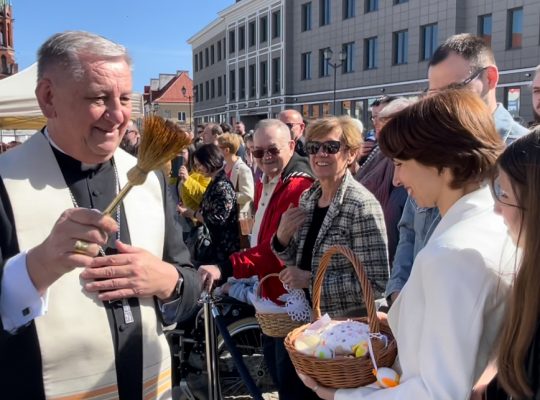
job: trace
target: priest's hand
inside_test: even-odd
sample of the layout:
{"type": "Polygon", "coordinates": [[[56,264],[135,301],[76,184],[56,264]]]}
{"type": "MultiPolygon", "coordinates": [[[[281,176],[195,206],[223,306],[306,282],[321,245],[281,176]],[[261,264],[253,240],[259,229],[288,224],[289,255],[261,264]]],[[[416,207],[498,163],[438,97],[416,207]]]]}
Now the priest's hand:
{"type": "Polygon", "coordinates": [[[74,208],[64,211],[53,227],[49,235],[42,243],[28,251],[26,262],[29,275],[34,285],[40,294],[44,293],[48,287],[63,275],[77,267],[87,267],[93,262],[93,258],[98,254],[100,246],[106,244],[109,235],[114,234],[118,229],[116,221],[108,216],[104,216],[99,211],[82,208],[74,208]]]}
{"type": "Polygon", "coordinates": [[[81,274],[81,278],[88,281],[85,285],[85,289],[90,292],[99,292],[99,300],[114,300],[133,297],[147,297],[156,296],[162,300],[169,299],[172,295],[179,279],[179,272],[173,265],[163,261],[146,250],[125,244],[117,239],[116,246],[119,253],[93,259],[91,264],[86,267],[81,274]]]}

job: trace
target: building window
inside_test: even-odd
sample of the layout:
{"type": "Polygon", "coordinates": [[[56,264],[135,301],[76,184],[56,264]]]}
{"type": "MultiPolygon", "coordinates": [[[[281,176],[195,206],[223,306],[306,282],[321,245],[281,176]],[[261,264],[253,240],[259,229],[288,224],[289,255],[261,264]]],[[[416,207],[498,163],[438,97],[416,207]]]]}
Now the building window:
{"type": "Polygon", "coordinates": [[[249,23],[248,28],[249,43],[249,47],[254,46],[256,41],[256,32],[255,30],[256,26],[254,21],[253,21],[249,23]]]}
{"type": "Polygon", "coordinates": [[[186,119],[186,113],[184,112],[178,112],[178,120],[180,121],[184,121],[185,123],[186,119]]]}
{"type": "Polygon", "coordinates": [[[205,96],[206,100],[209,100],[210,98],[210,85],[209,81],[206,81],[205,84],[205,96]]]}
{"type": "Polygon", "coordinates": [[[220,97],[222,96],[222,78],[220,75],[217,79],[217,96],[220,97]]]}
{"type": "Polygon", "coordinates": [[[194,69],[196,73],[198,70],[198,57],[196,53],[194,56],[194,69]]]}
{"type": "Polygon", "coordinates": [[[260,64],[260,95],[263,96],[268,94],[268,68],[267,61],[262,61],[260,64]]]}
{"type": "Polygon", "coordinates": [[[523,8],[517,8],[508,11],[508,27],[507,48],[511,49],[516,48],[522,48],[523,26],[523,8]]]}
{"type": "Polygon", "coordinates": [[[240,28],[239,26],[239,31],[238,42],[239,40],[238,47],[239,51],[246,49],[245,48],[245,26],[241,26],[240,28]]]}
{"type": "Polygon", "coordinates": [[[200,97],[199,98],[200,101],[204,101],[205,100],[204,97],[204,87],[202,82],[199,86],[199,88],[198,92],[200,97]]]}
{"type": "Polygon", "coordinates": [[[201,50],[199,53],[199,69],[202,70],[203,68],[203,54],[201,50]]]}
{"type": "Polygon", "coordinates": [[[482,37],[487,46],[491,46],[492,30],[492,16],[491,14],[487,14],[478,17],[478,36],[482,37]]]}
{"type": "Polygon", "coordinates": [[[227,79],[226,75],[223,75],[223,95],[226,96],[227,94],[227,79]]]}
{"type": "Polygon", "coordinates": [[[403,64],[407,64],[408,60],[408,33],[407,29],[402,31],[394,32],[393,35],[393,64],[396,65],[403,64]]]}
{"type": "Polygon", "coordinates": [[[249,64],[249,77],[248,75],[249,81],[249,97],[251,98],[255,98],[256,96],[256,68],[255,64],[251,64],[250,66],[249,64]]]}
{"type": "Polygon", "coordinates": [[[245,74],[245,67],[241,67],[240,69],[239,67],[239,99],[245,99],[246,95],[245,74]]]}
{"type": "Polygon", "coordinates": [[[279,94],[281,90],[281,61],[280,57],[277,57],[272,59],[272,94],[279,94]]]}
{"type": "Polygon", "coordinates": [[[394,5],[406,3],[409,1],[407,0],[394,0],[394,5]]]}
{"type": "Polygon", "coordinates": [[[355,0],[343,0],[343,19],[347,19],[355,17],[355,4],[356,4],[355,0]]]}
{"type": "Polygon", "coordinates": [[[222,45],[223,51],[223,57],[221,58],[226,59],[226,40],[227,39],[223,38],[223,47],[222,45]]]}
{"type": "Polygon", "coordinates": [[[378,10],[378,0],[365,0],[365,13],[373,12],[378,10]]]}
{"type": "Polygon", "coordinates": [[[304,80],[310,80],[312,76],[311,75],[311,52],[301,53],[301,79],[304,80]]]}
{"type": "Polygon", "coordinates": [[[267,41],[268,37],[268,20],[267,16],[264,16],[260,18],[260,42],[263,43],[267,41]]]}
{"type": "Polygon", "coordinates": [[[328,60],[325,56],[325,51],[329,50],[329,48],[319,49],[319,77],[326,77],[330,75],[330,66],[328,60]]]}
{"type": "Polygon", "coordinates": [[[312,9],[312,4],[313,3],[309,2],[301,5],[301,23],[302,31],[308,31],[312,29],[312,15],[311,17],[312,9]]]}
{"type": "Polygon", "coordinates": [[[207,48],[205,48],[205,67],[208,67],[209,65],[209,49],[207,48]]]}
{"type": "Polygon", "coordinates": [[[272,14],[272,39],[277,38],[281,36],[281,11],[279,10],[273,13],[272,14]]]}
{"type": "Polygon", "coordinates": [[[222,57],[222,51],[221,40],[217,42],[217,60],[218,62],[221,61],[222,57]]]}
{"type": "Polygon", "coordinates": [[[233,30],[229,32],[229,53],[234,53],[235,51],[235,31],[233,30]]]}
{"type": "Polygon", "coordinates": [[[236,99],[236,89],[235,87],[236,83],[235,74],[235,70],[231,70],[229,73],[229,87],[230,87],[229,91],[230,97],[229,96],[230,101],[235,101],[236,99]]]}
{"type": "Polygon", "coordinates": [[[210,86],[211,98],[215,98],[215,79],[211,79],[210,84],[210,86]]]}
{"type": "Polygon", "coordinates": [[[211,45],[210,50],[210,62],[212,66],[215,62],[215,46],[213,45],[211,45]]]}
{"type": "Polygon", "coordinates": [[[330,24],[331,16],[330,10],[331,8],[331,0],[320,0],[320,26],[324,26],[330,24]]]}
{"type": "Polygon", "coordinates": [[[378,43],[377,42],[377,37],[373,37],[365,39],[364,44],[364,56],[365,58],[364,63],[364,67],[366,70],[371,69],[375,69],[378,67],[377,52],[378,43]]]}
{"type": "Polygon", "coordinates": [[[345,54],[345,58],[342,63],[342,73],[349,73],[354,71],[354,42],[349,42],[351,43],[347,43],[343,44],[342,49],[343,54],[345,54]]]}
{"type": "Polygon", "coordinates": [[[429,24],[421,27],[421,60],[429,60],[432,56],[436,49],[438,45],[438,24],[429,24]]]}

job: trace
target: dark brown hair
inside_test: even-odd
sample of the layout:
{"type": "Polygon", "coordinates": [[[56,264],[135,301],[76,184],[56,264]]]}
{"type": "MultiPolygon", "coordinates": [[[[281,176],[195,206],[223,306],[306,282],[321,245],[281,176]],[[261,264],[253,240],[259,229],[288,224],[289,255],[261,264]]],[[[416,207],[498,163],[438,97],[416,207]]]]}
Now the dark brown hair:
{"type": "Polygon", "coordinates": [[[540,223],[540,204],[537,199],[540,191],[540,127],[536,127],[530,134],[520,138],[510,145],[501,156],[498,161],[499,168],[508,175],[519,207],[521,211],[521,222],[518,240],[523,244],[523,251],[520,265],[511,290],[510,299],[502,329],[499,347],[498,362],[498,369],[499,379],[507,393],[517,398],[529,398],[533,395],[528,378],[525,371],[525,364],[529,349],[535,334],[540,315],[540,272],[538,268],[538,260],[540,256],[540,237],[535,231],[540,223]]]}
{"type": "Polygon", "coordinates": [[[483,38],[469,33],[462,33],[448,37],[435,51],[431,59],[430,59],[428,67],[434,66],[442,62],[452,53],[456,54],[470,62],[471,67],[476,68],[481,68],[490,65],[495,65],[495,60],[492,49],[487,45],[483,38]]]}
{"type": "Polygon", "coordinates": [[[463,90],[445,90],[427,97],[397,113],[381,130],[379,140],[381,151],[390,158],[405,160],[413,159],[424,165],[438,168],[440,172],[444,168],[449,168],[453,175],[451,188],[456,189],[472,182],[480,182],[489,177],[493,172],[496,160],[504,145],[495,128],[492,116],[484,102],[473,91],[463,90]]]}

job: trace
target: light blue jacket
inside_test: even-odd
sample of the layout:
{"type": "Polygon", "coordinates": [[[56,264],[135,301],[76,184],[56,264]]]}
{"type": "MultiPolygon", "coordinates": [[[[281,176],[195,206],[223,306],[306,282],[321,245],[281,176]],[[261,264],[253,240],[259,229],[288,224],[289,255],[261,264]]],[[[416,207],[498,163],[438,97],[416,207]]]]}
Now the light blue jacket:
{"type": "MultiPolygon", "coordinates": [[[[399,240],[394,258],[390,277],[386,289],[386,297],[397,291],[401,291],[407,280],[411,272],[413,262],[418,252],[424,247],[441,218],[440,214],[437,208],[422,208],[417,206],[413,199],[409,197],[405,205],[402,216],[398,225],[399,233],[399,240]]],[[[529,132],[526,128],[515,122],[511,114],[499,103],[493,115],[495,126],[502,139],[508,144],[529,132]]]]}

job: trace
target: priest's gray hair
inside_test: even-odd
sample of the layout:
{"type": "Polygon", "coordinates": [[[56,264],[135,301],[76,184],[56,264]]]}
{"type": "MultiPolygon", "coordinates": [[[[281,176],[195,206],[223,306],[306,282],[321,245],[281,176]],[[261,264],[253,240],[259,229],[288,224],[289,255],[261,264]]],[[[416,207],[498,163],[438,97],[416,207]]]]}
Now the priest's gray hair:
{"type": "Polygon", "coordinates": [[[113,60],[122,59],[131,67],[132,61],[125,47],[109,40],[99,35],[83,31],[67,31],[55,34],[48,39],[38,50],[38,80],[43,78],[45,72],[50,68],[59,67],[67,73],[71,72],[73,78],[77,80],[81,79],[84,73],[81,60],[82,57],[87,57],[91,59],[106,60],[113,60]]]}

